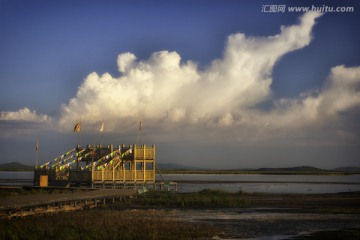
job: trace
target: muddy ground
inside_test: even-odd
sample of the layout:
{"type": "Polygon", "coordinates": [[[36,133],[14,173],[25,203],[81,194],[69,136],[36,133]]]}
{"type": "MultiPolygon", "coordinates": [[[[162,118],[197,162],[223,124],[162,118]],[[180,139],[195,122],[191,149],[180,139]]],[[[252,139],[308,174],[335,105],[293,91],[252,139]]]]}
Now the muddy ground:
{"type": "Polygon", "coordinates": [[[297,237],[303,239],[359,239],[360,229],[360,192],[353,192],[351,193],[321,194],[245,194],[241,197],[248,200],[248,204],[241,208],[185,209],[132,209],[126,211],[143,211],[145,217],[151,212],[151,217],[162,218],[168,218],[177,221],[203,224],[218,228],[218,233],[216,238],[221,239],[289,239],[293,239],[297,237]],[[345,235],[342,231],[347,231],[345,235]]]}

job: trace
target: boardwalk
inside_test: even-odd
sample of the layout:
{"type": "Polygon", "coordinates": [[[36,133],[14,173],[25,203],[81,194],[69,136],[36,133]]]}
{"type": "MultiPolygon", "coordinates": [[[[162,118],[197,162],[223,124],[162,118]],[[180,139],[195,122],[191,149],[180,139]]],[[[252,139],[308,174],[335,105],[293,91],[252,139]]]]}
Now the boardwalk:
{"type": "Polygon", "coordinates": [[[113,202],[117,200],[121,200],[127,197],[131,197],[137,193],[136,190],[130,189],[96,189],[96,190],[61,193],[47,194],[37,194],[14,196],[0,198],[0,218],[23,216],[53,212],[76,210],[95,207],[99,205],[106,204],[107,200],[113,202]]]}

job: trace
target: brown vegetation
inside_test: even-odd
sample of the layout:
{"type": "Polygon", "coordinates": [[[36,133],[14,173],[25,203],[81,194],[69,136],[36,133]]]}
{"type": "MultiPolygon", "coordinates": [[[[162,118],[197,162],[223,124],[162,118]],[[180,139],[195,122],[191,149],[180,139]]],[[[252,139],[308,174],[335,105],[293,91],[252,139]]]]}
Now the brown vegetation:
{"type": "Polygon", "coordinates": [[[103,208],[84,211],[68,212],[42,216],[0,221],[0,239],[95,239],[188,239],[211,238],[216,233],[216,229],[204,225],[180,222],[176,222],[166,218],[155,219],[151,211],[116,211],[103,208]]]}

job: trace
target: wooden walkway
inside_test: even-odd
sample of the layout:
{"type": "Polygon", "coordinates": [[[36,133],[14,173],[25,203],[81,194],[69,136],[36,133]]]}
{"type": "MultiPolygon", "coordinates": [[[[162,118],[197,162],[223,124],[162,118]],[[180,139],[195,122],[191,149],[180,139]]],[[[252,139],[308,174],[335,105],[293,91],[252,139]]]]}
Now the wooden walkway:
{"type": "Polygon", "coordinates": [[[43,194],[37,194],[13,196],[0,198],[0,218],[8,218],[55,212],[77,210],[96,207],[100,205],[103,205],[109,202],[121,201],[125,198],[133,197],[138,191],[131,189],[97,189],[95,190],[69,192],[65,193],[43,194]]]}

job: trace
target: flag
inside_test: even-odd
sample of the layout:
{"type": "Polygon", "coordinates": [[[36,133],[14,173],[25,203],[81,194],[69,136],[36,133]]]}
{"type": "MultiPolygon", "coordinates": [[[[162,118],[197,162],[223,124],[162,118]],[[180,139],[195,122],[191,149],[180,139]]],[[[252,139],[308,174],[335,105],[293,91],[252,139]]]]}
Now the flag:
{"type": "Polygon", "coordinates": [[[38,148],[39,146],[38,141],[37,139],[36,146],[36,152],[38,152],[38,148]]]}
{"type": "Polygon", "coordinates": [[[81,122],[80,122],[76,124],[74,128],[74,132],[80,132],[81,128],[81,122]]]}
{"type": "Polygon", "coordinates": [[[142,127],[142,121],[140,121],[139,126],[139,131],[141,131],[142,127]]]}
{"type": "Polygon", "coordinates": [[[132,154],[132,148],[129,148],[128,150],[123,153],[122,153],[121,157],[128,156],[130,154],[132,154]]]}
{"type": "Polygon", "coordinates": [[[103,121],[100,128],[100,132],[104,132],[104,121],[103,121]]]}

